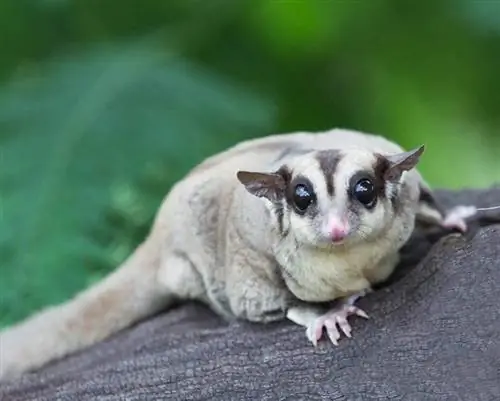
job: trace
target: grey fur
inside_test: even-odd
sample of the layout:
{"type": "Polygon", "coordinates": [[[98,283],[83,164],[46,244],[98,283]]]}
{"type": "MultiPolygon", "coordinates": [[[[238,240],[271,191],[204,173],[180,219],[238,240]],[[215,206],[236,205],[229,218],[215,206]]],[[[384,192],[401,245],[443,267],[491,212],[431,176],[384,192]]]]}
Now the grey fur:
{"type": "Polygon", "coordinates": [[[315,156],[319,163],[320,168],[324,176],[327,188],[328,195],[333,197],[334,193],[334,187],[333,178],[335,174],[338,164],[343,154],[338,150],[332,149],[330,150],[322,150],[317,152],[315,156]]]}
{"type": "Polygon", "coordinates": [[[382,137],[341,129],[321,133],[294,133],[271,136],[243,142],[204,161],[173,186],[161,205],[150,233],[143,243],[125,263],[107,278],[60,305],[45,309],[24,321],[1,332],[2,356],[1,378],[15,376],[44,365],[50,361],[103,340],[113,333],[170,305],[176,300],[200,300],[226,319],[241,319],[264,323],[287,318],[308,326],[315,324],[315,308],[302,308],[302,316],[293,309],[293,302],[300,300],[306,303],[327,302],[352,296],[384,280],[396,265],[398,251],[411,235],[419,208],[420,189],[428,186],[414,167],[416,163],[402,148],[382,137]],[[348,207],[345,185],[357,170],[372,169],[378,159],[386,157],[387,163],[402,179],[403,184],[391,188],[391,199],[398,204],[396,213],[388,200],[381,199],[374,210],[353,212],[348,207]],[[302,175],[315,185],[317,204],[304,216],[298,216],[290,205],[289,191],[296,177],[302,175]],[[322,223],[329,221],[332,212],[345,214],[352,228],[344,243],[336,246],[321,237],[322,223]]]}

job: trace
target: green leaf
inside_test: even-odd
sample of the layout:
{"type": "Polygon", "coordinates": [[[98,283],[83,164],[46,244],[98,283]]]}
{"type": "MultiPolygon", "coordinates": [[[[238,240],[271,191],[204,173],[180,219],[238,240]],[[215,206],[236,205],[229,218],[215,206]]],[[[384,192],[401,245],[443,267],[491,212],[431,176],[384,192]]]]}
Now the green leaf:
{"type": "Polygon", "coordinates": [[[173,182],[204,157],[245,137],[267,132],[272,128],[274,111],[270,104],[225,80],[198,69],[174,54],[170,54],[153,42],[142,41],[131,44],[110,44],[62,58],[55,56],[45,65],[35,65],[29,73],[15,77],[8,86],[0,88],[0,198],[3,222],[0,227],[0,324],[25,316],[39,305],[59,302],[72,294],[87,282],[85,256],[99,249],[85,234],[102,223],[103,214],[116,194],[115,188],[120,185],[133,186],[147,171],[162,162],[168,169],[169,181],[173,182]]]}

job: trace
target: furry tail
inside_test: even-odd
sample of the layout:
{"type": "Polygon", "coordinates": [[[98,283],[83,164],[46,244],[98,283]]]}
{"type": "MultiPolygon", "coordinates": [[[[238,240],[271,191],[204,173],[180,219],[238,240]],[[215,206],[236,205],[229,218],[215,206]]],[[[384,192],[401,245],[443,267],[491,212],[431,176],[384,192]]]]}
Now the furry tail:
{"type": "Polygon", "coordinates": [[[0,380],[16,377],[23,373],[40,367],[49,362],[96,343],[165,307],[171,299],[165,288],[161,286],[157,279],[161,252],[159,241],[151,235],[119,268],[97,284],[81,292],[68,301],[59,305],[47,307],[15,325],[0,332],[0,380]]]}

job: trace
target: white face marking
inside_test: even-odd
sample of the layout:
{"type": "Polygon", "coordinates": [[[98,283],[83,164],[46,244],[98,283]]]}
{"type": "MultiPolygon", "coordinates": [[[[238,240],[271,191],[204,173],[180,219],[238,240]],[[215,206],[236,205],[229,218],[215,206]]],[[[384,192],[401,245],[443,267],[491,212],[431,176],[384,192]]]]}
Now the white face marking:
{"type": "Polygon", "coordinates": [[[333,196],[329,195],[324,171],[322,170],[318,161],[314,156],[307,155],[297,160],[292,169],[292,176],[297,177],[299,175],[309,180],[312,185],[316,198],[316,202],[306,214],[300,215],[291,210],[288,217],[293,234],[299,243],[322,247],[329,247],[340,244],[357,243],[364,241],[383,231],[392,213],[390,202],[385,199],[377,199],[375,207],[369,210],[350,195],[353,175],[366,171],[368,177],[374,177],[374,166],[377,160],[376,156],[371,152],[360,149],[352,149],[342,152],[341,157],[336,166],[333,181],[333,196]]]}
{"type": "MultiPolygon", "coordinates": [[[[307,156],[300,159],[300,161],[294,166],[293,171],[294,176],[300,175],[308,179],[311,183],[315,192],[318,211],[318,216],[323,214],[328,207],[328,201],[326,183],[318,162],[314,157],[307,156]]],[[[295,212],[291,211],[290,216],[290,224],[294,229],[294,234],[300,242],[309,243],[314,243],[318,241],[319,233],[311,225],[311,221],[305,216],[298,216],[295,212]]]]}
{"type": "MultiPolygon", "coordinates": [[[[353,150],[347,151],[337,167],[337,173],[335,179],[336,197],[338,201],[345,205],[356,203],[356,200],[350,200],[349,197],[351,178],[360,171],[366,171],[373,175],[373,169],[376,159],[373,153],[363,150],[353,150]]],[[[350,235],[362,239],[372,235],[384,226],[386,215],[385,208],[380,204],[380,200],[377,200],[377,205],[370,211],[366,210],[362,204],[352,205],[359,210],[359,220],[356,226],[351,227],[350,235]]],[[[348,220],[352,220],[352,216],[348,215],[354,212],[346,206],[346,211],[348,216],[348,220]]]]}

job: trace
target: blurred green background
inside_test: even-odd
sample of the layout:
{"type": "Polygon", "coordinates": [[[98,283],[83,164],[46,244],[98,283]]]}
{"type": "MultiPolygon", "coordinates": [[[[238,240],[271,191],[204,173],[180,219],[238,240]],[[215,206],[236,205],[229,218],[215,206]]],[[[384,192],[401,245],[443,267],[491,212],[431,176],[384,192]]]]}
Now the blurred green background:
{"type": "Polygon", "coordinates": [[[409,3],[396,0],[355,1],[203,0],[1,0],[0,5],[0,326],[21,319],[40,306],[60,302],[104,275],[120,263],[145,236],[155,212],[171,184],[203,158],[241,140],[271,133],[301,130],[323,130],[337,126],[380,133],[408,147],[426,143],[428,149],[419,167],[433,186],[451,188],[488,186],[500,180],[500,76],[500,1],[430,0],[409,3]]]}

